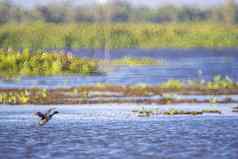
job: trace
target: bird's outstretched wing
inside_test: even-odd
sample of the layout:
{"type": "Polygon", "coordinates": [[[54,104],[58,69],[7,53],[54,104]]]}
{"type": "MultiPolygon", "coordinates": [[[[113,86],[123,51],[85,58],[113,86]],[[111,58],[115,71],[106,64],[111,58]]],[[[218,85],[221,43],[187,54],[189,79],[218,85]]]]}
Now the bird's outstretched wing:
{"type": "Polygon", "coordinates": [[[55,115],[59,113],[58,111],[55,111],[49,115],[49,119],[50,119],[55,115]]]}
{"type": "Polygon", "coordinates": [[[53,110],[57,109],[55,108],[50,108],[45,114],[45,116],[49,116],[53,110]]]}
{"type": "Polygon", "coordinates": [[[43,113],[39,112],[35,113],[36,117],[37,116],[42,120],[46,119],[45,118],[45,115],[43,113]]]}

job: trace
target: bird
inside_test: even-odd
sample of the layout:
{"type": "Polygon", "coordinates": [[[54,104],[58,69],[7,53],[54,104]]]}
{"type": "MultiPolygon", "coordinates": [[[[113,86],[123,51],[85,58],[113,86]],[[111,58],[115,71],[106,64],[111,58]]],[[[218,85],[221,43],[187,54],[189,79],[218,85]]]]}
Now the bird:
{"type": "Polygon", "coordinates": [[[46,113],[38,112],[37,112],[33,114],[40,118],[39,125],[42,126],[49,122],[49,120],[51,120],[53,116],[59,113],[58,111],[54,111],[53,113],[51,112],[57,108],[53,108],[49,109],[46,113]]]}

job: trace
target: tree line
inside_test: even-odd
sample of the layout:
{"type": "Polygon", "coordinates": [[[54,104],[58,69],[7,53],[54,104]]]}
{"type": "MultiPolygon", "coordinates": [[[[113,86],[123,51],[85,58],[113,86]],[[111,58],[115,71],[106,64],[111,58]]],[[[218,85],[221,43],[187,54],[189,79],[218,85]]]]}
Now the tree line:
{"type": "Polygon", "coordinates": [[[234,24],[238,22],[238,6],[234,0],[225,0],[223,4],[215,6],[199,7],[190,6],[182,5],[166,5],[155,8],[151,8],[146,6],[133,6],[129,3],[124,1],[117,1],[109,3],[102,5],[97,4],[93,5],[76,5],[68,1],[60,3],[50,3],[46,5],[37,5],[29,8],[17,5],[9,0],[0,0],[0,24],[12,22],[17,22],[21,23],[26,22],[42,21],[52,23],[66,23],[75,22],[73,23],[89,22],[102,21],[109,18],[114,22],[151,22],[156,23],[179,22],[192,22],[209,21],[222,23],[229,24],[234,24]]]}

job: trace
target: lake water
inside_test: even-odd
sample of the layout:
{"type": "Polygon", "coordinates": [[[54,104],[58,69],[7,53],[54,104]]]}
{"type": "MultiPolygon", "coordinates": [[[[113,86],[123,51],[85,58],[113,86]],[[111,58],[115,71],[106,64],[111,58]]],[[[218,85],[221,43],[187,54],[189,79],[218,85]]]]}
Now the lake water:
{"type": "MultiPolygon", "coordinates": [[[[17,107],[9,106],[1,106],[0,113],[0,154],[1,158],[9,159],[24,158],[46,159],[50,158],[65,159],[83,158],[92,159],[115,159],[119,158],[134,159],[186,159],[190,158],[197,159],[238,159],[238,115],[231,113],[231,109],[232,105],[215,105],[209,106],[195,105],[193,106],[184,104],[184,105],[173,106],[177,108],[198,110],[207,107],[222,110],[223,115],[184,116],[170,117],[162,116],[158,117],[140,118],[133,114],[132,110],[142,108],[142,105],[113,105],[83,106],[79,107],[71,106],[58,106],[59,114],[43,127],[37,125],[38,119],[31,114],[36,111],[45,111],[50,107],[30,106],[21,106],[17,107]]],[[[148,106],[145,108],[158,108],[159,106],[152,106],[148,106]]],[[[161,106],[160,109],[168,109],[168,107],[161,106]]]]}
{"type": "MultiPolygon", "coordinates": [[[[232,80],[238,81],[238,49],[146,49],[121,49],[117,50],[113,50],[111,54],[111,58],[114,59],[122,58],[127,56],[131,57],[142,58],[144,57],[157,59],[163,61],[163,64],[159,66],[145,66],[139,67],[117,66],[115,67],[105,75],[83,76],[65,76],[43,77],[27,77],[14,81],[0,81],[0,88],[32,87],[44,87],[49,88],[78,86],[98,83],[121,84],[140,84],[142,83],[151,85],[155,85],[171,79],[175,79],[187,81],[188,80],[198,80],[202,79],[207,80],[211,80],[215,75],[229,76],[232,80]]],[[[87,58],[97,58],[101,59],[104,58],[104,54],[102,50],[80,49],[82,50],[69,50],[76,56],[87,58]]],[[[111,66],[104,66],[106,67],[111,68],[111,66]]]]}

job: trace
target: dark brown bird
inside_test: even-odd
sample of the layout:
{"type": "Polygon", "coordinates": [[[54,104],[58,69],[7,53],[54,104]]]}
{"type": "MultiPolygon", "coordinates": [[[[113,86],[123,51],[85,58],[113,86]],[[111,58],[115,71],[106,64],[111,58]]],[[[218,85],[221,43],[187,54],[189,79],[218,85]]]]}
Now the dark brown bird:
{"type": "Polygon", "coordinates": [[[37,112],[33,114],[37,116],[40,118],[39,125],[42,126],[49,122],[49,120],[51,120],[53,116],[59,113],[58,111],[55,111],[52,113],[53,110],[55,110],[55,108],[53,108],[49,109],[46,113],[37,112]]]}

